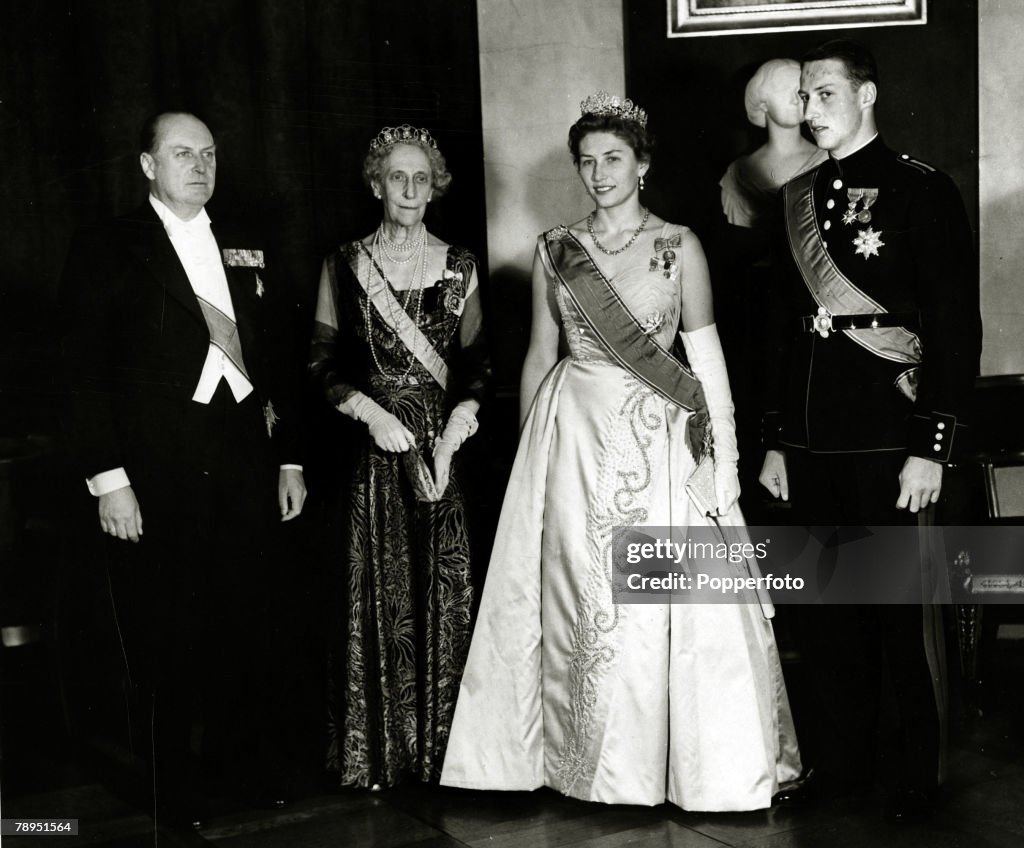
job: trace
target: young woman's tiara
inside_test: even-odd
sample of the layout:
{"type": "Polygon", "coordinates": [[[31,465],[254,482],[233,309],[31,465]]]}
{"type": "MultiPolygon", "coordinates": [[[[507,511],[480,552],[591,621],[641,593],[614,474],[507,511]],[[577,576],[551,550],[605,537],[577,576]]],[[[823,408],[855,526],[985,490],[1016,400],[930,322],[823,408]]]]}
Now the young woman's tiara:
{"type": "Polygon", "coordinates": [[[642,127],[646,127],[647,121],[647,113],[629,99],[623,99],[604,91],[599,91],[585,99],[580,103],[581,114],[612,115],[637,123],[642,127]]]}

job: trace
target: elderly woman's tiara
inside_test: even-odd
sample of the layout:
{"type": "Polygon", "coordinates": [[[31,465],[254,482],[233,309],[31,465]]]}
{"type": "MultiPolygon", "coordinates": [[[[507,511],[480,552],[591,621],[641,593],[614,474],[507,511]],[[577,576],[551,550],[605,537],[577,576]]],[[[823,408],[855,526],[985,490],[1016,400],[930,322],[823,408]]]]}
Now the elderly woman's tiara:
{"type": "Polygon", "coordinates": [[[647,121],[647,113],[629,99],[622,99],[605,91],[599,91],[585,99],[580,104],[581,114],[612,115],[637,123],[642,127],[646,127],[647,121]]]}
{"type": "Polygon", "coordinates": [[[396,127],[384,127],[370,143],[370,150],[376,150],[399,143],[416,142],[437,150],[437,144],[427,129],[413,127],[407,124],[396,127]]]}

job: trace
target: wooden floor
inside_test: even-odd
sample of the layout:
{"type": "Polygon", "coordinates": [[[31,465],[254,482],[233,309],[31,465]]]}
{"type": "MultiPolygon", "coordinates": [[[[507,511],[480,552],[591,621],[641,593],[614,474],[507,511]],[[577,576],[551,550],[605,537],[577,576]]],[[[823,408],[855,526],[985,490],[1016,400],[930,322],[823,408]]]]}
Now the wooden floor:
{"type": "MultiPolygon", "coordinates": [[[[597,805],[566,799],[547,789],[529,793],[490,793],[406,785],[380,794],[310,788],[282,811],[251,811],[222,805],[206,827],[198,833],[181,834],[154,827],[151,819],[73,763],[54,765],[46,779],[59,788],[4,795],[3,817],[77,817],[81,834],[52,840],[55,844],[111,847],[208,845],[244,848],[519,848],[570,846],[574,848],[720,848],[724,846],[763,846],[767,848],[853,848],[857,846],[927,846],[931,848],[1020,848],[1024,837],[1024,641],[998,643],[998,675],[988,684],[984,715],[962,717],[954,728],[946,783],[938,811],[929,823],[910,827],[894,827],[881,819],[882,796],[861,800],[845,799],[805,809],[780,808],[744,814],[695,814],[667,805],[651,808],[597,805]]],[[[36,837],[4,837],[3,846],[51,844],[36,837]]]]}

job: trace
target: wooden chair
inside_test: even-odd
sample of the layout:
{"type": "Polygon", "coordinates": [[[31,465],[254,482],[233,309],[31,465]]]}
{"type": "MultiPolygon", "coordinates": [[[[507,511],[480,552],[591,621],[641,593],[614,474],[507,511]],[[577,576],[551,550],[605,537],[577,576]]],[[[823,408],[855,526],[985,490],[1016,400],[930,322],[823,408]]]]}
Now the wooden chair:
{"type": "MultiPolygon", "coordinates": [[[[985,510],[981,520],[987,525],[1024,524],[1024,373],[979,377],[976,382],[974,414],[972,420],[970,444],[961,461],[964,469],[974,473],[984,492],[985,510]]],[[[1009,618],[1017,617],[1020,608],[1014,605],[956,604],[955,613],[962,676],[968,689],[967,698],[973,709],[978,707],[985,644],[995,638],[999,624],[1009,618]]],[[[954,571],[971,569],[972,550],[954,547],[949,553],[954,571]]],[[[954,510],[947,523],[975,523],[973,518],[961,519],[962,511],[954,510]]],[[[973,568],[983,564],[975,561],[973,568]]],[[[977,493],[977,485],[970,489],[977,493]]]]}

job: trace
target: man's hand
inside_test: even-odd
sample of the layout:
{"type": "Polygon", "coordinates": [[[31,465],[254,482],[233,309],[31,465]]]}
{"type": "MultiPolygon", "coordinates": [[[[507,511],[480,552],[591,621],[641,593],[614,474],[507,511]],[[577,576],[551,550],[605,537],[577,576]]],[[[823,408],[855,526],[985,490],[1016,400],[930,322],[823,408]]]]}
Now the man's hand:
{"type": "Polygon", "coordinates": [[[900,492],[896,506],[900,509],[908,508],[913,514],[938,501],[941,491],[943,467],[940,463],[917,456],[909,456],[905,462],[899,476],[900,492]]]}
{"type": "Polygon", "coordinates": [[[302,471],[295,469],[281,469],[279,475],[278,495],[282,521],[288,521],[301,514],[307,494],[302,471]]]}
{"type": "Polygon", "coordinates": [[[103,532],[124,540],[129,540],[138,543],[143,532],[143,524],[140,508],[131,486],[125,486],[98,497],[98,510],[100,526],[103,532]]]}
{"type": "Polygon", "coordinates": [[[758,479],[761,485],[765,487],[776,499],[780,497],[787,502],[789,498],[788,479],[784,452],[776,450],[768,450],[758,479]]]}

